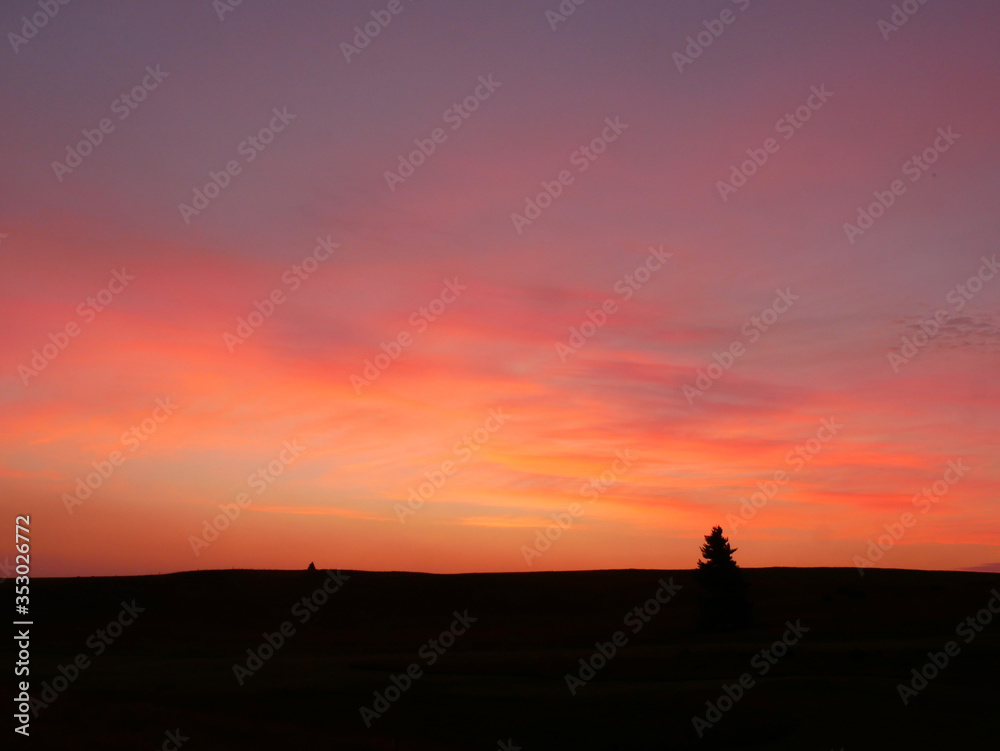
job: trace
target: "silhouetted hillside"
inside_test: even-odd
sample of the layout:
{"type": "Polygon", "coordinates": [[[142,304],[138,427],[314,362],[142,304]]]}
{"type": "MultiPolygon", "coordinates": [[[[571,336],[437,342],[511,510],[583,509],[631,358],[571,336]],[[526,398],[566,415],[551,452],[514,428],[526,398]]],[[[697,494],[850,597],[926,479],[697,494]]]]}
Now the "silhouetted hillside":
{"type": "Polygon", "coordinates": [[[986,606],[1000,574],[881,570],[777,569],[744,569],[756,621],[751,630],[717,636],[698,632],[698,590],[690,570],[446,575],[352,572],[330,579],[325,571],[212,571],[141,577],[33,580],[33,695],[83,652],[91,662],[32,723],[33,748],[92,749],[98,736],[106,749],[159,747],[167,731],[182,730],[186,749],[497,749],[500,740],[533,749],[698,748],[822,749],[951,748],[958,727],[965,747],[989,747],[995,743],[996,674],[1000,664],[1000,624],[990,623],[968,643],[956,635],[956,625],[986,606]],[[905,707],[896,687],[952,639],[962,651],[905,707]],[[699,740],[691,721],[748,671],[755,683],[699,740]],[[565,676],[581,674],[580,658],[588,660],[620,630],[628,641],[572,695],[565,676]],[[754,655],[783,636],[791,623],[809,630],[761,676],[754,655]],[[374,693],[399,684],[412,663],[420,673],[366,728],[360,708],[375,706],[374,693]],[[285,622],[292,628],[271,657],[249,667],[247,650],[257,651],[285,622]],[[93,636],[122,612],[123,603],[141,610],[115,639],[93,636]],[[335,593],[316,598],[325,581],[335,593]],[[649,605],[659,591],[667,604],[649,605]],[[232,666],[243,665],[241,686],[232,666]]]}

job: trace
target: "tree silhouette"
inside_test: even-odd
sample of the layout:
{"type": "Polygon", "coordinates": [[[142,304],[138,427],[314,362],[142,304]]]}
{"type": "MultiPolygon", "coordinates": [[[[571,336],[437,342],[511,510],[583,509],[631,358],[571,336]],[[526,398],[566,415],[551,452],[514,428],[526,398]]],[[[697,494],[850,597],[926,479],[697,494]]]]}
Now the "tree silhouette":
{"type": "Polygon", "coordinates": [[[732,555],[737,549],[731,547],[720,526],[716,526],[705,538],[705,543],[700,549],[703,560],[698,561],[695,575],[706,594],[701,600],[701,628],[713,631],[726,631],[745,627],[751,624],[751,606],[743,594],[747,586],[740,569],[732,555]]]}
{"type": "Polygon", "coordinates": [[[710,589],[737,589],[745,586],[739,567],[732,555],[737,549],[731,548],[727,537],[723,537],[723,529],[719,526],[715,526],[710,534],[705,536],[705,543],[701,548],[701,554],[704,560],[699,560],[697,565],[702,582],[710,589]]]}
{"type": "Polygon", "coordinates": [[[732,556],[737,549],[730,548],[728,538],[723,536],[723,529],[719,526],[715,526],[710,535],[705,536],[706,543],[701,547],[702,556],[705,560],[698,560],[698,568],[739,568],[732,556]]]}

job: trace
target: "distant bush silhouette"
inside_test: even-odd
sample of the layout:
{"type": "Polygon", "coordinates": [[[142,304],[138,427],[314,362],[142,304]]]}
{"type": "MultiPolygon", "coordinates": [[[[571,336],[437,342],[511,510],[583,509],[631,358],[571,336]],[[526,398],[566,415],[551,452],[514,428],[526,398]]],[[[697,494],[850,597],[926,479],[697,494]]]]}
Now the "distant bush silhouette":
{"type": "Polygon", "coordinates": [[[723,631],[745,628],[751,624],[751,605],[744,596],[747,584],[733,556],[736,549],[732,548],[721,527],[717,526],[705,538],[705,543],[701,548],[702,559],[697,562],[696,579],[706,593],[700,601],[701,611],[700,627],[710,631],[723,631]]]}
{"type": "Polygon", "coordinates": [[[316,566],[315,568],[314,562],[310,562],[309,567],[308,565],[307,571],[311,572],[315,572],[316,570],[316,566]]]}

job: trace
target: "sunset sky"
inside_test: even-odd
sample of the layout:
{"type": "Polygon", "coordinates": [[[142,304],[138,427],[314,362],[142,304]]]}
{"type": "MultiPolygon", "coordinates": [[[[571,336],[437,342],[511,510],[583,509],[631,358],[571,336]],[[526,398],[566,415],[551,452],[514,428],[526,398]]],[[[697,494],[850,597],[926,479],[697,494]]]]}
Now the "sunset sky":
{"type": "Polygon", "coordinates": [[[874,565],[898,568],[1000,568],[1000,190],[1000,53],[996,2],[928,2],[893,31],[891,2],[586,2],[560,21],[557,2],[244,2],[222,16],[212,2],[69,3],[29,38],[22,28],[39,5],[17,0],[0,9],[0,99],[5,103],[0,194],[0,501],[7,520],[30,512],[36,575],[140,574],[204,568],[332,568],[445,572],[694,567],[703,535],[721,523],[744,566],[850,566],[909,511],[914,521],[874,565]],[[524,555],[555,516],[573,521],[538,557],[524,555]],[[786,479],[753,515],[740,503],[782,471],[786,479]],[[196,545],[223,506],[235,517],[210,541],[196,545]],[[353,40],[368,21],[380,30],[363,48],[353,40]],[[406,499],[441,478],[421,506],[406,499]]]}

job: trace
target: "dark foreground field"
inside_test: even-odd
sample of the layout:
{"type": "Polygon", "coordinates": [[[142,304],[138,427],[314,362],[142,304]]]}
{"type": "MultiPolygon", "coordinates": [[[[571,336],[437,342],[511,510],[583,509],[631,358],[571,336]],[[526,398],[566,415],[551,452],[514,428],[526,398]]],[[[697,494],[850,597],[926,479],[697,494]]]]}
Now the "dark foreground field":
{"type": "MultiPolygon", "coordinates": [[[[171,749],[168,732],[181,731],[183,749],[468,749],[495,750],[730,748],[818,750],[998,748],[1000,724],[1000,616],[985,626],[956,628],[989,604],[1000,574],[870,570],[862,579],[854,569],[759,569],[746,571],[756,615],[755,628],[735,634],[707,635],[696,631],[699,594],[690,572],[624,571],[445,576],[417,574],[352,572],[324,605],[312,597],[327,575],[279,571],[214,571],[143,577],[44,579],[33,581],[32,692],[35,697],[82,653],[89,664],[32,721],[30,741],[14,735],[14,748],[77,749],[171,749]],[[573,697],[564,677],[621,630],[629,642],[573,697]],[[896,687],[953,640],[960,651],[905,707],[896,687]],[[748,672],[755,683],[699,738],[692,723],[748,672]],[[285,643],[239,684],[233,670],[287,621],[285,643]],[[421,673],[376,717],[367,729],[361,713],[414,663],[421,673]],[[646,603],[669,577],[682,589],[647,622],[625,615],[646,603]],[[759,656],[796,621],[810,630],[780,659],[759,656]],[[430,645],[455,621],[455,611],[477,619],[447,648],[430,645]],[[132,600],[141,611],[130,625],[107,627],[132,600]]],[[[7,602],[12,582],[0,588],[7,602]]]]}

